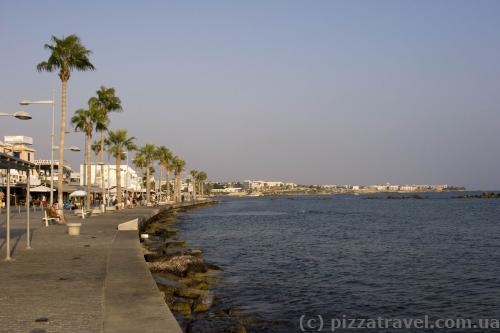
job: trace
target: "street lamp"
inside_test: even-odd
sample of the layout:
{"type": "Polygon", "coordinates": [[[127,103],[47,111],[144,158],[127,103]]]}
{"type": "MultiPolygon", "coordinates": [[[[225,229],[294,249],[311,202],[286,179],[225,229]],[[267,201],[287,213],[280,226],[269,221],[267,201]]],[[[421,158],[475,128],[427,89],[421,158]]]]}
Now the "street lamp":
{"type": "MultiPolygon", "coordinates": [[[[82,150],[79,147],[75,146],[72,146],[68,147],[64,147],[63,149],[67,151],[79,152],[82,150]]],[[[55,150],[59,149],[59,146],[55,146],[54,145],[53,150],[55,150]]]]}
{"type": "Polygon", "coordinates": [[[18,112],[10,113],[0,112],[0,116],[12,116],[18,119],[23,120],[28,120],[32,119],[32,117],[29,113],[22,111],[16,111],[18,112]]]}
{"type": "MultiPolygon", "coordinates": [[[[79,147],[75,146],[71,146],[69,147],[64,147],[63,150],[68,151],[76,152],[80,152],[81,150],[79,147]]],[[[63,170],[64,166],[63,165],[62,170],[58,170],[58,177],[62,177],[63,175],[63,170]]],[[[58,150],[59,148],[59,146],[54,146],[52,150],[53,151],[58,150]]],[[[51,188],[52,186],[53,178],[53,174],[51,174],[51,188]]],[[[51,195],[52,193],[54,191],[51,191],[51,195]]],[[[52,162],[52,166],[53,168],[53,164],[52,162]]]]}
{"type": "Polygon", "coordinates": [[[53,92],[53,96],[52,100],[23,100],[19,102],[20,105],[25,106],[33,104],[52,104],[52,118],[51,141],[51,159],[50,172],[51,176],[50,183],[51,190],[50,195],[50,205],[52,208],[53,202],[53,190],[54,186],[53,185],[54,163],[54,136],[55,118],[54,120],[55,114],[55,89],[53,92]]]}

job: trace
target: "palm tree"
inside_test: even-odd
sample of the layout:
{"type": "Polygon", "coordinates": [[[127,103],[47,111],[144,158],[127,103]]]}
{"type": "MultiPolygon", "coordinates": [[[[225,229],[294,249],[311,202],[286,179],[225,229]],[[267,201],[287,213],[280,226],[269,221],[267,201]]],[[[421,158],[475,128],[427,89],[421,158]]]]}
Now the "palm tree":
{"type": "Polygon", "coordinates": [[[59,76],[62,85],[61,102],[61,112],[60,133],[58,170],[59,174],[58,181],[58,199],[59,205],[62,205],[63,199],[63,171],[64,149],[66,118],[67,96],[67,84],[73,70],[82,71],[94,70],[95,68],[90,61],[89,57],[92,52],[83,46],[78,36],[73,34],[60,39],[52,35],[52,44],[45,44],[44,48],[50,50],[51,54],[47,61],[40,62],[36,67],[39,72],[44,71],[51,72],[59,70],[59,76]]]}
{"type": "Polygon", "coordinates": [[[88,210],[90,207],[90,203],[91,165],[91,161],[90,157],[92,134],[95,125],[97,127],[105,126],[101,124],[104,120],[100,112],[96,109],[94,105],[89,104],[89,110],[81,109],[76,110],[74,116],[71,118],[71,122],[76,130],[80,130],[85,133],[86,141],[85,149],[86,179],[86,189],[87,193],[86,200],[86,206],[88,210]]]}
{"type": "MultiPolygon", "coordinates": [[[[109,202],[110,195],[109,191],[110,185],[110,165],[111,153],[109,150],[109,146],[110,148],[111,144],[108,138],[104,138],[104,145],[106,153],[107,159],[107,164],[106,162],[107,168],[107,175],[105,179],[107,182],[108,195],[107,196],[109,202]]],[[[101,142],[99,142],[99,150],[101,153],[101,142]]],[[[102,197],[104,198],[104,204],[106,204],[106,197],[102,197]]],[[[101,186],[102,184],[104,180],[101,180],[101,186]]],[[[104,179],[104,174],[103,176],[102,174],[103,178],[104,179]]],[[[102,167],[101,170],[102,172],[102,167]]]]}
{"type": "Polygon", "coordinates": [[[172,183],[173,182],[171,185],[170,178],[170,174],[174,174],[175,170],[174,159],[175,156],[174,155],[170,161],[169,168],[168,166],[167,179],[168,183],[167,184],[167,192],[169,196],[171,193],[171,201],[175,201],[175,194],[176,196],[175,189],[175,179],[172,179],[172,183]]]}
{"type": "Polygon", "coordinates": [[[95,140],[91,145],[91,149],[94,154],[95,159],[95,163],[96,165],[98,164],[98,160],[99,154],[101,150],[101,143],[97,140],[95,140]]]}
{"type": "Polygon", "coordinates": [[[160,174],[160,198],[161,200],[162,186],[161,188],[162,180],[162,167],[164,167],[166,172],[166,189],[167,197],[169,194],[170,186],[169,182],[170,174],[170,165],[173,154],[172,153],[168,148],[162,145],[162,146],[158,147],[156,153],[157,151],[157,158],[159,162],[160,174]]]}
{"type": "Polygon", "coordinates": [[[204,195],[204,182],[205,182],[207,178],[207,174],[203,171],[200,171],[197,178],[199,182],[200,192],[202,199],[204,195]]]}
{"type": "Polygon", "coordinates": [[[151,192],[150,194],[151,186],[150,180],[151,176],[151,171],[152,165],[156,157],[156,147],[152,144],[146,144],[146,145],[140,148],[140,152],[144,159],[146,163],[146,201],[147,203],[151,203],[151,192]]]}
{"type": "Polygon", "coordinates": [[[186,162],[177,156],[174,156],[173,159],[172,163],[174,171],[174,198],[175,202],[177,202],[181,201],[180,189],[181,185],[180,178],[181,173],[184,171],[186,162]]]}
{"type": "Polygon", "coordinates": [[[192,178],[193,194],[193,200],[196,200],[196,182],[197,174],[198,174],[197,170],[193,169],[190,172],[192,178]]]}
{"type": "MultiPolygon", "coordinates": [[[[108,112],[118,112],[122,111],[121,101],[120,98],[115,95],[115,88],[106,88],[105,86],[101,86],[99,90],[96,91],[97,97],[92,97],[91,99],[92,103],[95,103],[102,113],[105,119],[108,120],[108,112]]],[[[101,174],[105,173],[104,172],[104,151],[105,143],[104,132],[108,129],[103,128],[99,130],[100,134],[101,150],[101,174]]],[[[102,195],[104,199],[104,178],[103,176],[101,183],[102,195]]],[[[109,164],[108,169],[109,171],[109,164]]]]}
{"type": "Polygon", "coordinates": [[[108,150],[115,159],[116,165],[116,191],[118,202],[118,206],[121,207],[122,200],[121,189],[121,161],[126,158],[125,151],[132,151],[138,149],[134,142],[135,137],[128,137],[127,130],[117,130],[115,131],[108,131],[108,136],[109,146],[108,150]]]}
{"type": "Polygon", "coordinates": [[[143,155],[140,152],[136,154],[132,162],[134,166],[141,170],[142,179],[141,188],[144,184],[144,169],[146,166],[146,162],[143,155]]]}

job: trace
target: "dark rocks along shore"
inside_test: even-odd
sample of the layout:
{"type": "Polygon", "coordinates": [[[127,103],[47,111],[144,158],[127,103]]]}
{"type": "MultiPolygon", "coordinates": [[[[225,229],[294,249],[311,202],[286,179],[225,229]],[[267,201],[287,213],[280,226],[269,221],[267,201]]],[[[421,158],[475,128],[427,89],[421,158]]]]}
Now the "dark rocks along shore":
{"type": "Polygon", "coordinates": [[[176,222],[174,209],[157,215],[141,226],[141,237],[145,258],[165,301],[178,320],[185,333],[245,333],[246,331],[241,319],[230,315],[231,311],[220,311],[213,310],[217,300],[216,296],[210,289],[211,285],[218,283],[222,269],[215,265],[206,263],[203,258],[201,250],[190,248],[186,241],[177,238],[177,229],[172,226],[176,222]]]}

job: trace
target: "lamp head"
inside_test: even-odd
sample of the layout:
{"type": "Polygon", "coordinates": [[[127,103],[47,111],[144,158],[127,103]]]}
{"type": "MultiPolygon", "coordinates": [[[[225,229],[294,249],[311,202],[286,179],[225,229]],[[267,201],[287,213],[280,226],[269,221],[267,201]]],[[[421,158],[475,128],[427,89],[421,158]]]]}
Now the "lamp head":
{"type": "Polygon", "coordinates": [[[29,113],[22,111],[18,111],[14,113],[13,112],[13,116],[18,119],[24,120],[28,120],[32,119],[32,117],[29,113]]]}

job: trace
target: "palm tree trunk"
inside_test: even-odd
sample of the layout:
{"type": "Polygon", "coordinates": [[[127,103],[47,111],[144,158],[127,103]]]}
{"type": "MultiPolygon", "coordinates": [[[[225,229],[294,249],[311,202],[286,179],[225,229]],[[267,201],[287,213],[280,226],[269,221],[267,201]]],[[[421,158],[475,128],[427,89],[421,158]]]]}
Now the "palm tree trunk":
{"type": "Polygon", "coordinates": [[[196,200],[196,181],[194,175],[192,178],[193,194],[193,200],[196,200]]]}
{"type": "Polygon", "coordinates": [[[167,199],[171,199],[169,198],[170,194],[170,170],[167,166],[166,168],[166,193],[167,199]]]}
{"type": "Polygon", "coordinates": [[[65,130],[66,122],[66,111],[67,89],[67,81],[63,79],[62,83],[61,106],[61,114],[60,135],[60,139],[58,151],[59,155],[58,172],[58,201],[59,209],[63,210],[63,173],[64,151],[65,130]]]}
{"type": "Polygon", "coordinates": [[[178,188],[178,179],[179,177],[177,173],[175,173],[174,176],[174,201],[177,203],[179,201],[178,194],[179,193],[178,188]]]}
{"type": "Polygon", "coordinates": [[[151,165],[150,167],[150,162],[147,163],[146,178],[146,202],[149,203],[150,203],[150,190],[151,186],[150,181],[150,171],[151,165]]]}
{"type": "Polygon", "coordinates": [[[160,163],[159,168],[159,173],[160,171],[159,180],[159,201],[161,201],[161,196],[162,190],[161,192],[162,180],[163,177],[162,172],[162,167],[160,163]]]}
{"type": "Polygon", "coordinates": [[[119,156],[115,158],[116,160],[116,192],[118,203],[118,207],[121,208],[122,199],[121,186],[121,161],[120,154],[117,155],[119,156]]]}
{"type": "Polygon", "coordinates": [[[86,136],[85,160],[86,162],[86,189],[87,193],[86,200],[86,209],[90,209],[90,197],[91,191],[90,193],[91,173],[90,155],[91,145],[91,134],[87,133],[86,136]]]}
{"type": "MultiPolygon", "coordinates": [[[[108,151],[107,158],[107,173],[108,189],[108,201],[110,196],[109,192],[110,176],[110,155],[108,151]]],[[[106,205],[107,205],[106,201],[105,204],[106,205]]]]}
{"type": "MultiPolygon", "coordinates": [[[[101,155],[101,168],[100,166],[101,172],[101,189],[102,201],[104,205],[102,211],[104,211],[107,204],[105,198],[105,191],[104,172],[104,135],[103,130],[100,130],[100,135],[101,155]]],[[[109,181],[109,162],[108,164],[108,183],[109,181]]]]}
{"type": "Polygon", "coordinates": [[[180,173],[177,178],[177,184],[178,182],[177,189],[177,198],[178,202],[181,202],[181,186],[180,173]]]}

